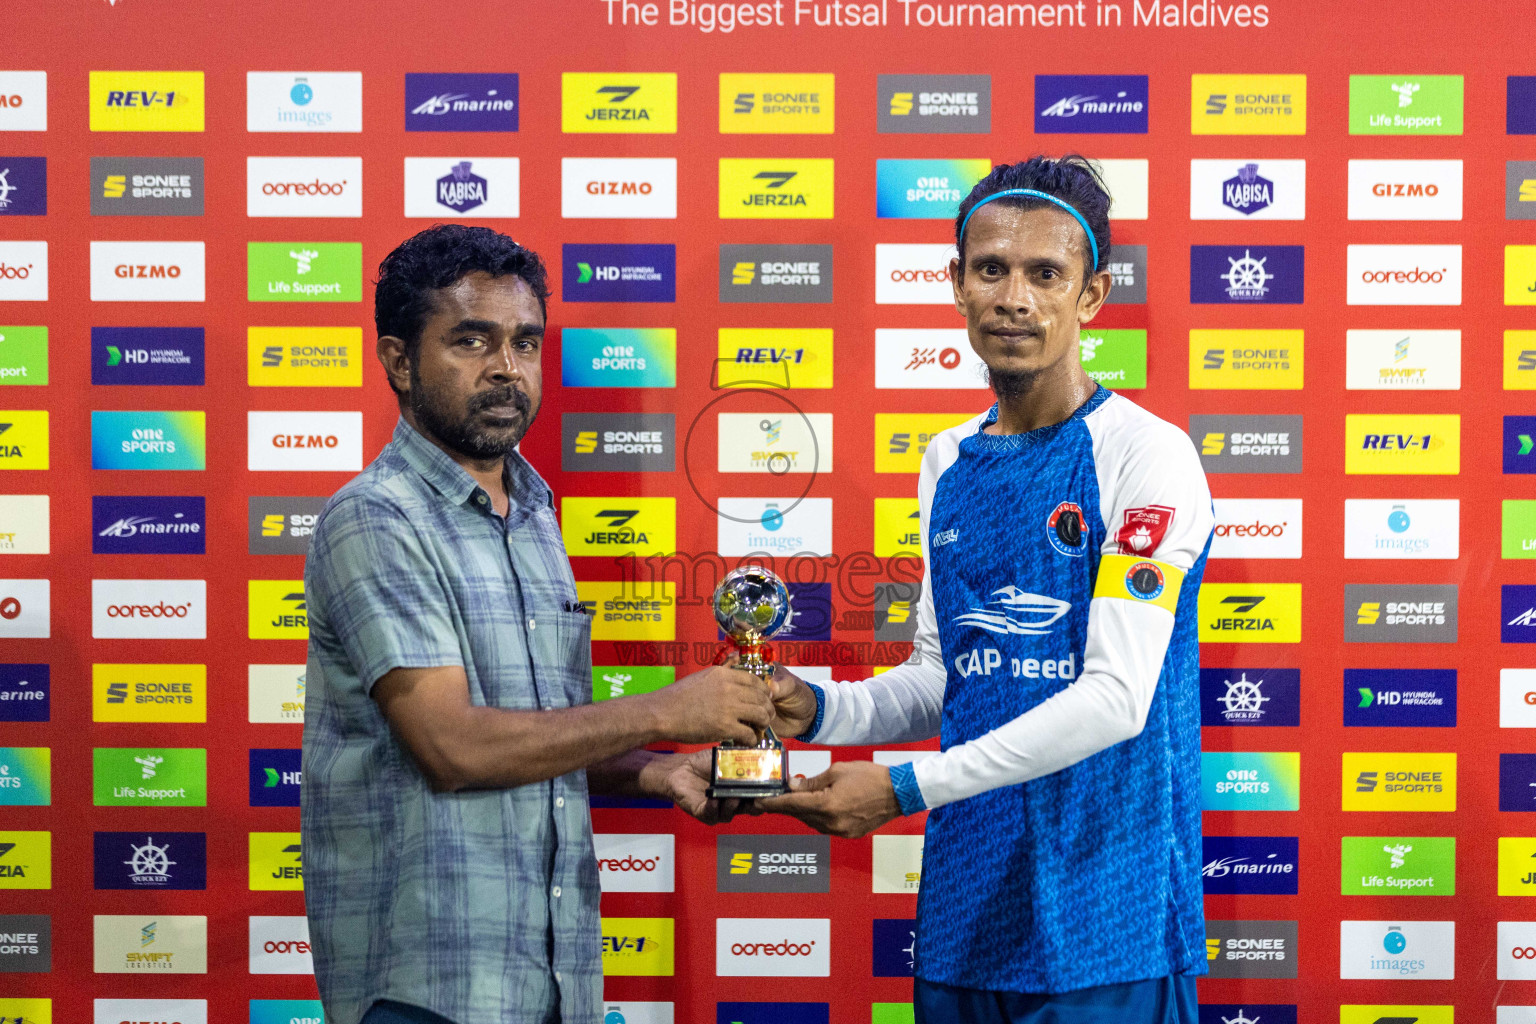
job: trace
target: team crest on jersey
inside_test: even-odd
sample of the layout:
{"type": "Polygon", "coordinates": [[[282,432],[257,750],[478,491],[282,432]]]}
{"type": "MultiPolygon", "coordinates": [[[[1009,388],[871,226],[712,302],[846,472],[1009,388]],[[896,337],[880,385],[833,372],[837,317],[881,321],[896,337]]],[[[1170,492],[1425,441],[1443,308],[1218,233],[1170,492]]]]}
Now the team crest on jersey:
{"type": "Polygon", "coordinates": [[[1071,557],[1081,556],[1087,549],[1087,534],[1085,518],[1080,506],[1072,502],[1060,502],[1049,515],[1046,524],[1046,536],[1052,547],[1060,554],[1071,557]]]}
{"type": "Polygon", "coordinates": [[[1164,592],[1166,580],[1162,571],[1153,561],[1141,561],[1129,566],[1124,578],[1126,590],[1136,600],[1153,601],[1164,592]]]}
{"type": "Polygon", "coordinates": [[[1133,508],[1124,511],[1124,521],[1116,536],[1121,554],[1133,556],[1150,556],[1158,549],[1174,517],[1175,509],[1168,506],[1151,505],[1143,507],[1133,508]]]}

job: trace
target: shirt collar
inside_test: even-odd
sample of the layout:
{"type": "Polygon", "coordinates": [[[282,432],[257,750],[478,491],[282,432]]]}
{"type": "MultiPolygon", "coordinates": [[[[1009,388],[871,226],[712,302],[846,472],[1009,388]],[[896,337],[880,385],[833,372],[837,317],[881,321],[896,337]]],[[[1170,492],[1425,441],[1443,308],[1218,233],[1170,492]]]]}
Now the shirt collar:
{"type": "MultiPolygon", "coordinates": [[[[392,441],[408,464],[420,474],[427,483],[455,504],[475,504],[474,498],[485,492],[469,473],[444,451],[411,426],[402,415],[397,422],[392,441]]],[[[512,452],[505,458],[505,481],[508,492],[516,501],[519,507],[553,507],[552,492],[542,478],[518,452],[512,452]]]]}

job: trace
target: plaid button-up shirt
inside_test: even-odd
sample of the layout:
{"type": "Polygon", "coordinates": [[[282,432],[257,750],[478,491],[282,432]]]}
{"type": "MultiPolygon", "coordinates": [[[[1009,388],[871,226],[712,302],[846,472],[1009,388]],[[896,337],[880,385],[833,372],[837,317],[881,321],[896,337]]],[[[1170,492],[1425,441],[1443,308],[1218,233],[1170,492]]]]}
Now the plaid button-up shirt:
{"type": "Polygon", "coordinates": [[[402,420],[380,456],[332,498],[320,517],[306,565],[309,641],[301,819],[306,900],[316,978],[329,1024],[355,1024],[378,998],[422,1006],[461,1024],[596,1024],[602,1011],[599,892],[584,771],[510,789],[436,793],[391,730],[369,691],[394,667],[463,666],[473,704],[523,711],[568,707],[591,701],[590,620],[580,607],[548,486],[520,455],[509,456],[507,484],[514,503],[505,521],[494,513],[489,497],[461,467],[402,420]]]}

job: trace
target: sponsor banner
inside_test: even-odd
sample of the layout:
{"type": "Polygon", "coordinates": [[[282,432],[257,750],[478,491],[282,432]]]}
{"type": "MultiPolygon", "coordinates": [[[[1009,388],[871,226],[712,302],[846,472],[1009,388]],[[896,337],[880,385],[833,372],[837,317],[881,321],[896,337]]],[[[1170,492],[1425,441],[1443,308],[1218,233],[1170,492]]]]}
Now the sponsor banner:
{"type": "Polygon", "coordinates": [[[1206,952],[1211,978],[1296,978],[1298,957],[1297,942],[1297,921],[1228,921],[1206,920],[1206,952]]]}
{"type": "Polygon", "coordinates": [[[991,133],[991,77],[987,75],[882,75],[877,76],[877,129],[878,133],[932,134],[991,133]]]}
{"type": "Polygon", "coordinates": [[[0,131],[47,131],[47,73],[43,71],[0,71],[0,96],[5,99],[0,105],[0,131]]]}
{"type": "Polygon", "coordinates": [[[2,747],[0,751],[0,806],[46,806],[51,804],[51,749],[46,747],[2,747]]]}
{"type": "Polygon", "coordinates": [[[91,332],[91,383],[98,385],[201,386],[205,381],[204,329],[199,327],[92,327],[91,332]]]}
{"type": "Polygon", "coordinates": [[[675,465],[676,438],[675,419],[672,413],[565,413],[561,419],[562,469],[567,472],[671,472],[675,465]]]}
{"type": "Polygon", "coordinates": [[[562,246],[562,300],[568,302],[674,302],[676,285],[676,247],[670,244],[566,244],[562,246]]]}
{"type": "MultiPolygon", "coordinates": [[[[810,778],[827,771],[831,764],[831,751],[798,749],[788,751],[788,770],[791,776],[803,776],[810,778]]],[[[805,681],[830,682],[830,669],[814,669],[796,665],[794,672],[805,681]]],[[[874,759],[878,764],[878,751],[874,759]]]]}
{"type": "Polygon", "coordinates": [[[45,215],[47,211],[47,162],[45,157],[0,157],[0,216],[19,215],[45,215]]]}
{"type": "Polygon", "coordinates": [[[724,134],[831,134],[834,130],[834,75],[801,73],[759,74],[721,73],[719,77],[719,133],[724,134]]]}
{"type": "Polygon", "coordinates": [[[675,836],[671,834],[640,834],[594,833],[593,838],[602,892],[674,892],[676,863],[675,836]]]}
{"type": "Polygon", "coordinates": [[[1117,242],[1113,246],[1106,268],[1111,276],[1111,292],[1105,304],[1146,304],[1147,249],[1146,245],[1125,245],[1117,242]]]}
{"type": "Polygon", "coordinates": [[[918,498],[907,498],[874,498],[874,551],[877,558],[898,557],[921,557],[920,516],[918,498]]]}
{"type": "Polygon", "coordinates": [[[674,328],[568,328],[561,329],[561,384],[567,387],[676,387],[677,337],[674,328]]]}
{"type": "Polygon", "coordinates": [[[872,920],[873,977],[913,977],[915,969],[915,919],[877,919],[872,920]]]}
{"type": "Polygon", "coordinates": [[[1301,304],[1304,300],[1304,246],[1241,246],[1195,245],[1190,247],[1190,302],[1195,303],[1236,304],[1256,303],[1271,304],[1301,304]]]}
{"type": "MultiPolygon", "coordinates": [[[[830,583],[791,583],[787,584],[790,601],[790,612],[779,638],[786,641],[829,641],[833,619],[830,583]]],[[[724,640],[724,635],[720,634],[718,638],[724,640]]]]}
{"type": "Polygon", "coordinates": [[[50,720],[51,693],[50,666],[46,664],[24,663],[0,663],[0,722],[46,722],[50,720]]]}
{"type": "Polygon", "coordinates": [[[1299,726],[1300,670],[1284,668],[1200,668],[1201,717],[1203,726],[1299,726]]]}
{"type": "Polygon", "coordinates": [[[1340,921],[1340,979],[1449,980],[1454,978],[1455,923],[1451,921],[1340,921]]]}
{"type": "Polygon", "coordinates": [[[204,579],[92,579],[92,637],[100,639],[206,639],[207,585],[204,579]]]}
{"type": "Polygon", "coordinates": [[[49,383],[48,330],[46,326],[0,326],[0,385],[45,385],[49,383]]]}
{"type": "Polygon", "coordinates": [[[299,806],[302,777],[299,749],[250,749],[249,754],[249,806],[299,806]]]}
{"type": "Polygon", "coordinates": [[[675,681],[675,669],[671,666],[612,666],[597,665],[592,668],[593,700],[598,702],[624,696],[638,695],[653,692],[675,681]]]}
{"type": "Polygon", "coordinates": [[[1499,921],[1497,925],[1497,960],[1496,975],[1499,980],[1536,980],[1536,922],[1521,922],[1499,921]]]}
{"type": "Polygon", "coordinates": [[[0,410],[0,470],[45,470],[49,468],[49,413],[45,410],[0,410]]]}
{"type": "Polygon", "coordinates": [[[1456,499],[1426,499],[1400,500],[1346,499],[1344,510],[1344,550],[1346,559],[1455,559],[1459,557],[1460,502],[1456,499]]]}
{"type": "Polygon", "coordinates": [[[1148,130],[1149,81],[1146,75],[1035,75],[1034,130],[1036,134],[1146,134],[1148,130]]]}
{"type": "Polygon", "coordinates": [[[1300,809],[1299,752],[1236,753],[1232,752],[1201,752],[1202,809],[1206,811],[1243,811],[1254,810],[1295,811],[1300,809]]]}
{"type": "Polygon", "coordinates": [[[1348,895],[1455,895],[1456,839],[1452,837],[1344,836],[1342,840],[1341,875],[1341,894],[1348,895]]]}
{"type": "Polygon", "coordinates": [[[1500,896],[1527,896],[1536,895],[1536,849],[1536,838],[1522,837],[1499,837],[1498,842],[1497,890],[1500,896]]]}
{"type": "Polygon", "coordinates": [[[1294,583],[1207,583],[1199,589],[1199,642],[1254,643],[1300,643],[1302,586],[1294,583]]]}
{"type": "Polygon", "coordinates": [[[875,413],[875,473],[917,473],[929,443],[945,430],[962,424],[975,417],[967,413],[945,414],[893,414],[875,413]]]}
{"type": "Polygon", "coordinates": [[[1300,330],[1219,330],[1191,329],[1189,339],[1189,385],[1191,389],[1222,389],[1301,390],[1304,379],[1304,332],[1300,330]]]}
{"type": "Polygon", "coordinates": [[[880,159],[877,163],[877,217],[904,219],[954,219],[960,203],[976,183],[985,178],[992,168],[989,159],[928,159],[924,160],[880,159]]]}
{"type": "Polygon", "coordinates": [[[674,975],[676,949],[673,918],[628,918],[602,917],[601,922],[603,976],[659,976],[670,977],[674,975]]]}
{"type": "Polygon", "coordinates": [[[833,468],[833,415],[828,413],[783,412],[777,409],[768,413],[718,413],[717,445],[717,471],[723,473],[735,472],[764,473],[775,475],[831,472],[833,468]]]}
{"type": "Polygon", "coordinates": [[[327,499],[323,497],[253,497],[248,497],[248,554],[307,554],[311,538],[320,513],[327,499]]]}
{"type": "Polygon", "coordinates": [[[51,833],[47,831],[0,831],[0,889],[51,889],[51,833]]]}
{"type": "Polygon", "coordinates": [[[307,604],[302,580],[248,580],[248,636],[252,639],[308,639],[307,604]]]}
{"type": "Polygon", "coordinates": [[[1455,810],[1457,789],[1457,755],[1453,753],[1368,753],[1346,752],[1342,754],[1342,810],[1347,811],[1403,811],[1422,812],[1455,810]]]}
{"type": "Polygon", "coordinates": [[[1350,305],[1380,305],[1405,306],[1461,304],[1462,250],[1461,245],[1348,245],[1346,302],[1350,305]]]}
{"type": "Polygon", "coordinates": [[[1417,1024],[1453,1024],[1454,1010],[1452,1006],[1400,1005],[1346,1005],[1340,1005],[1340,1024],[1407,1024],[1411,1021],[1417,1024]]]}
{"type": "MultiPolygon", "coordinates": [[[[1101,329],[1085,328],[1079,336],[1079,355],[1088,377],[1117,391],[1145,388],[1147,376],[1147,331],[1143,329],[1101,329]]],[[[1117,247],[1115,251],[1119,253],[1122,247],[1117,247]]]]}
{"type": "Polygon", "coordinates": [[[676,584],[668,581],[642,585],[619,582],[578,580],[576,584],[579,599],[592,616],[592,640],[609,640],[671,641],[675,639],[676,611],[676,584]]]}
{"type": "Polygon", "coordinates": [[[205,498],[199,496],[97,496],[92,497],[92,552],[98,554],[205,554],[206,530],[205,498]]]}
{"type": "Polygon", "coordinates": [[[675,134],[677,130],[677,75],[673,73],[637,73],[627,72],[610,73],[562,72],[561,124],[564,133],[656,133],[675,134]]]}
{"type": "Polygon", "coordinates": [[[50,550],[50,516],[48,495],[0,495],[0,554],[48,554],[50,550]]]}
{"type": "Polygon", "coordinates": [[[284,132],[358,133],[362,130],[362,72],[246,72],[246,124],[249,133],[284,132]]]}
{"type": "Polygon", "coordinates": [[[561,529],[567,551],[572,556],[590,555],[657,554],[665,555],[677,552],[676,531],[676,499],[671,497],[587,497],[567,496],[561,500],[561,529]]]}
{"type": "Polygon", "coordinates": [[[206,832],[107,832],[94,832],[94,888],[98,890],[205,890],[207,873],[206,832]]]}
{"type": "Polygon", "coordinates": [[[308,1000],[286,999],[278,1000],[250,999],[249,1004],[249,1024],[323,1024],[323,1009],[320,999],[308,1000]]]}
{"type": "Polygon", "coordinates": [[[253,723],[303,723],[304,712],[306,664],[250,664],[248,668],[248,720],[253,723]]]}
{"type": "Polygon", "coordinates": [[[362,413],[353,411],[249,411],[248,416],[248,469],[252,471],[316,471],[335,470],[356,472],[362,468],[362,413]]]}
{"type": "Polygon", "coordinates": [[[89,76],[89,124],[91,132],[204,132],[205,105],[204,73],[200,71],[90,71],[89,76]]]}
{"type": "Polygon", "coordinates": [[[252,326],[247,328],[247,352],[248,384],[252,386],[362,387],[362,330],[355,327],[264,327],[252,326]]]}
{"type": "Polygon", "coordinates": [[[47,915],[0,915],[0,973],[49,973],[52,967],[51,955],[52,939],[51,918],[47,915]]]}
{"type": "Polygon", "coordinates": [[[1149,161],[1145,159],[1101,159],[1095,161],[1111,197],[1109,220],[1146,220],[1148,216],[1149,186],[1149,161]]]}
{"type": "Polygon", "coordinates": [[[717,839],[717,892],[773,892],[826,893],[830,891],[831,844],[828,836],[720,835],[717,839]]]}
{"type": "Polygon", "coordinates": [[[1273,558],[1298,559],[1302,557],[1303,499],[1218,499],[1213,499],[1215,521],[1209,558],[1273,558]]]}
{"type": "MultiPolygon", "coordinates": [[[[828,1024],[830,1017],[830,1003],[790,1002],[717,1002],[716,1007],[716,1024],[828,1024]]],[[[872,1004],[875,1024],[883,1024],[879,1007],[892,1004],[872,1004]]],[[[910,1004],[902,1004],[908,1008],[907,1024],[911,1024],[910,1004]]],[[[629,1024],[615,1021],[609,1024],[629,1024]]]]}
{"type": "Polygon", "coordinates": [[[362,159],[358,157],[247,157],[247,217],[362,217],[362,159]]]}
{"type": "Polygon", "coordinates": [[[93,802],[95,806],[207,806],[206,750],[201,748],[93,748],[93,802]]]}
{"type": "MultiPolygon", "coordinates": [[[[207,1024],[207,1001],[202,999],[95,999],[94,1004],[94,1024],[121,1024],[126,1021],[135,1024],[142,1021],[151,1021],[157,1024],[162,1021],[178,1024],[207,1024]]],[[[293,1024],[289,1020],[281,1024],[293,1024]]]]}
{"type": "Polygon", "coordinates": [[[1506,219],[1513,220],[1536,219],[1536,161],[1506,161],[1506,199],[1505,203],[1506,219]]]}
{"type": "Polygon", "coordinates": [[[207,974],[207,917],[158,914],[154,915],[94,915],[94,973],[157,974],[207,974]]]}
{"type": "Polygon", "coordinates": [[[90,209],[93,216],[202,216],[204,212],[205,180],[203,159],[199,157],[165,158],[91,157],[90,209]]]}
{"type": "Polygon", "coordinates": [[[955,300],[949,273],[950,261],[957,255],[953,244],[896,244],[878,243],[875,248],[876,271],[875,300],[877,304],[928,304],[952,306],[955,300]]]}
{"type": "Polygon", "coordinates": [[[875,330],[875,388],[880,389],[952,389],[983,390],[988,388],[985,365],[972,347],[965,329],[929,329],[890,328],[875,330]]]}
{"type": "Polygon", "coordinates": [[[1536,669],[1519,669],[1505,668],[1500,670],[1500,728],[1536,728],[1536,669]]]}
{"type": "Polygon", "coordinates": [[[49,638],[51,629],[51,582],[46,579],[0,579],[0,639],[49,638]]]}
{"type": "Polygon", "coordinates": [[[901,893],[916,894],[920,888],[924,839],[923,835],[876,835],[872,836],[872,893],[901,893]]]}
{"type": "Polygon", "coordinates": [[[93,722],[205,722],[207,718],[207,670],[204,664],[131,664],[97,663],[92,665],[92,691],[93,722]]]}
{"type": "Polygon", "coordinates": [[[830,977],[830,919],[782,918],[719,918],[716,922],[716,977],[830,977]]]}
{"type": "Polygon", "coordinates": [[[1526,76],[1508,75],[1507,79],[1506,94],[1506,133],[1511,135],[1536,134],[1536,76],[1526,76]]]}
{"type": "Polygon", "coordinates": [[[205,295],[204,242],[108,242],[92,241],[90,245],[91,301],[155,302],[203,302],[205,295]]]}
{"type": "Polygon", "coordinates": [[[7,241],[0,241],[0,301],[46,301],[48,297],[48,243],[44,241],[7,241]]]}
{"type": "Polygon", "coordinates": [[[718,332],[717,372],[719,387],[829,388],[833,386],[833,331],[829,328],[720,328],[718,332]]]}
{"type": "Polygon", "coordinates": [[[1504,337],[1503,388],[1513,390],[1536,390],[1536,331],[1506,330],[1504,337]]]}
{"type": "Polygon", "coordinates": [[[834,211],[834,160],[827,158],[786,158],[780,159],[720,158],[718,174],[718,216],[723,219],[831,219],[834,211]]]}
{"type": "Polygon", "coordinates": [[[418,158],[406,157],[404,161],[404,215],[409,218],[428,218],[437,219],[467,217],[475,219],[514,218],[520,216],[520,163],[517,157],[446,157],[418,158]]]}
{"type": "Polygon", "coordinates": [[[1206,895],[1221,894],[1273,894],[1296,895],[1298,891],[1299,837],[1242,837],[1204,836],[1203,841],[1203,890],[1206,895]]]}
{"type": "Polygon", "coordinates": [[[1349,131],[1351,135],[1462,135],[1464,78],[1459,75],[1351,75],[1349,81],[1349,131]]]}
{"type": "Polygon", "coordinates": [[[1455,727],[1457,715],[1457,681],[1455,669],[1346,669],[1344,673],[1344,725],[1374,727],[1396,726],[1411,727],[1455,727]]]}
{"type": "Polygon", "coordinates": [[[360,302],[362,295],[361,243],[338,242],[251,242],[247,244],[248,300],[254,302],[360,302]]]}
{"type": "Polygon", "coordinates": [[[759,498],[720,498],[717,502],[717,553],[727,556],[767,553],[773,555],[826,557],[832,554],[833,499],[829,498],[773,499],[759,498]]]}
{"type": "Polygon", "coordinates": [[[1536,585],[1506,585],[1501,586],[1501,643],[1536,643],[1536,585]]]}
{"type": "Polygon", "coordinates": [[[675,158],[563,158],[562,163],[562,218],[673,219],[677,217],[677,162],[675,158]]]}
{"type": "Polygon", "coordinates": [[[250,916],[248,925],[249,945],[249,974],[277,974],[310,975],[314,974],[307,917],[302,916],[250,916]]]}
{"type": "Polygon", "coordinates": [[[876,642],[914,642],[917,622],[915,608],[920,596],[920,585],[915,582],[902,582],[880,583],[875,585],[874,629],[876,642]]]}
{"type": "Polygon", "coordinates": [[[1352,390],[1459,390],[1461,385],[1461,330],[1369,330],[1351,329],[1346,332],[1347,355],[1346,372],[1346,387],[1352,390]]]}
{"type": "Polygon", "coordinates": [[[301,836],[299,832],[250,832],[248,839],[248,886],[251,891],[302,891],[303,887],[301,836]]]}
{"type": "Polygon", "coordinates": [[[1458,587],[1453,585],[1397,584],[1393,585],[1345,584],[1344,642],[1455,643],[1458,631],[1458,587]]]}
{"type": "Polygon", "coordinates": [[[1306,160],[1273,160],[1239,157],[1225,160],[1193,159],[1190,163],[1190,220],[1304,220],[1306,213],[1306,160]]]}
{"type": "MultiPolygon", "coordinates": [[[[1505,499],[1502,503],[1501,558],[1525,559],[1536,558],[1536,501],[1505,499]]],[[[5,498],[0,498],[0,510],[3,506],[5,498]]],[[[5,515],[0,511],[0,523],[5,515]]]]}
{"type": "Polygon", "coordinates": [[[606,1000],[601,1004],[604,1024],[674,1024],[674,1004],[670,1002],[652,1002],[630,1001],[616,1002],[606,1000]]]}
{"type": "Polygon", "coordinates": [[[1345,418],[1346,434],[1345,473],[1352,474],[1455,475],[1460,472],[1460,450],[1461,416],[1453,414],[1397,415],[1347,414],[1345,418]]]}
{"type": "Polygon", "coordinates": [[[1423,221],[1457,221],[1462,220],[1463,160],[1349,160],[1348,165],[1348,220],[1423,221]]]}
{"type": "MultiPolygon", "coordinates": [[[[1286,1024],[1297,1024],[1297,1007],[1293,1004],[1221,1004],[1201,1003],[1198,1007],[1198,1024],[1286,1024]]],[[[1375,1024],[1374,1017],[1369,1024],[1375,1024]]]]}
{"type": "Polygon", "coordinates": [[[406,73],[405,78],[405,131],[429,131],[514,132],[519,130],[519,76],[514,73],[406,73]]]}
{"type": "MultiPolygon", "coordinates": [[[[1496,1008],[1496,1024],[1536,1024],[1536,1005],[1518,1006],[1514,1005],[1501,1005],[1496,1008]]],[[[1451,1024],[1448,1016],[1445,1020],[1446,1024],[1451,1024]]],[[[1510,81],[1514,82],[1514,77],[1510,76],[1510,81]]]]}
{"type": "Polygon", "coordinates": [[[723,303],[831,303],[833,299],[833,246],[826,245],[721,244],[719,248],[719,301],[723,303]]]}
{"type": "MultiPolygon", "coordinates": [[[[1536,473],[1536,416],[1504,416],[1503,421],[1503,473],[1508,474],[1525,474],[1536,473]]],[[[3,453],[3,442],[0,442],[0,453],[3,453]]],[[[0,412],[0,417],[7,415],[0,412]]]]}
{"type": "Polygon", "coordinates": [[[151,470],[204,470],[206,460],[205,413],[201,411],[91,411],[92,469],[151,470]]]}
{"type": "Polygon", "coordinates": [[[1504,305],[1536,305],[1536,246],[1526,245],[1507,245],[1505,249],[1504,288],[1504,305]]]}
{"type": "Polygon", "coordinates": [[[1191,135],[1302,135],[1306,134],[1307,84],[1305,75],[1243,74],[1194,74],[1191,80],[1191,135]]]}

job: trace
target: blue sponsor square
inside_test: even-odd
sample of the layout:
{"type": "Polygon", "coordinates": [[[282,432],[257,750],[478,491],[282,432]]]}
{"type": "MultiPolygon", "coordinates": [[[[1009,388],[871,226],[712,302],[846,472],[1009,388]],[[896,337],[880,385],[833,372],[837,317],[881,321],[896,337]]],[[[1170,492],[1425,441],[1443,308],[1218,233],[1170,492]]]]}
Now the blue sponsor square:
{"type": "Polygon", "coordinates": [[[1299,837],[1246,837],[1204,836],[1203,841],[1203,859],[1202,878],[1205,894],[1273,894],[1294,895],[1298,894],[1299,860],[1299,837]]]}
{"type": "Polygon", "coordinates": [[[1536,812],[1536,754],[1501,753],[1499,759],[1499,810],[1514,812],[1536,812]]]}
{"type": "Polygon", "coordinates": [[[1190,299],[1191,303],[1248,304],[1301,304],[1304,300],[1304,247],[1297,245],[1192,245],[1190,252],[1190,299]]]}
{"type": "Polygon", "coordinates": [[[1507,79],[1506,133],[1512,135],[1525,135],[1536,134],[1536,76],[1518,76],[1510,75],[1507,79]]]}
{"type": "Polygon", "coordinates": [[[873,949],[873,977],[914,977],[916,919],[874,919],[872,923],[873,949]]]}
{"type": "Polygon", "coordinates": [[[51,689],[50,684],[50,667],[46,664],[24,663],[0,663],[0,722],[46,722],[50,720],[51,689]]]}
{"type": "Polygon", "coordinates": [[[716,1024],[830,1024],[830,1003],[792,1002],[721,1002],[717,1004],[716,1024]]]}
{"type": "Polygon", "coordinates": [[[301,765],[301,751],[297,749],[250,749],[249,754],[249,801],[251,806],[299,807],[302,776],[301,765]]]}
{"type": "Polygon", "coordinates": [[[206,888],[206,834],[202,832],[169,832],[150,830],[127,832],[94,832],[94,888],[100,890],[202,890],[206,888]]]}
{"type": "Polygon", "coordinates": [[[206,545],[206,523],[205,498],[201,496],[98,496],[92,496],[92,551],[96,554],[204,554],[206,545]]]}
{"type": "Polygon", "coordinates": [[[1504,416],[1503,421],[1503,474],[1536,474],[1536,416],[1504,416]]]}
{"type": "Polygon", "coordinates": [[[1501,590],[1501,641],[1507,643],[1536,643],[1536,585],[1502,585],[1501,590]]]}
{"type": "Polygon", "coordinates": [[[671,244],[564,244],[562,248],[562,300],[568,302],[674,302],[676,287],[676,247],[671,244]]]}
{"type": "Polygon", "coordinates": [[[670,801],[650,798],[619,796],[593,793],[589,799],[590,806],[595,809],[653,809],[666,810],[675,806],[670,801]]]}
{"type": "Polygon", "coordinates": [[[1035,75],[1034,130],[1037,134],[1077,133],[1147,134],[1148,130],[1149,80],[1146,75],[1035,75]]]}
{"type": "Polygon", "coordinates": [[[1457,672],[1453,669],[1344,669],[1343,717],[1345,726],[1455,727],[1457,720],[1457,672]]]}
{"type": "Polygon", "coordinates": [[[1245,1004],[1201,1004],[1198,1008],[1198,1024],[1266,1024],[1298,1024],[1297,1007],[1293,1004],[1245,1004]]]}
{"type": "Polygon", "coordinates": [[[249,1024],[318,1024],[324,1020],[323,1008],[320,1000],[276,999],[252,999],[249,1003],[249,1024]]]}
{"type": "Polygon", "coordinates": [[[405,73],[405,130],[413,131],[515,132],[519,130],[519,79],[516,73],[405,73]]]}
{"type": "MultiPolygon", "coordinates": [[[[791,610],[788,623],[773,639],[777,641],[829,641],[832,623],[831,583],[785,583],[789,593],[791,610]]],[[[717,638],[724,641],[725,633],[717,630],[717,638]]]]}
{"type": "Polygon", "coordinates": [[[1300,670],[1293,668],[1200,668],[1201,726],[1277,726],[1290,727],[1299,726],[1300,670]]]}
{"type": "Polygon", "coordinates": [[[93,327],[91,331],[91,372],[93,385],[150,385],[199,386],[205,384],[205,333],[202,327],[93,327]]]}
{"type": "Polygon", "coordinates": [[[47,162],[45,157],[10,157],[0,156],[0,216],[15,215],[47,215],[47,162]]]}

